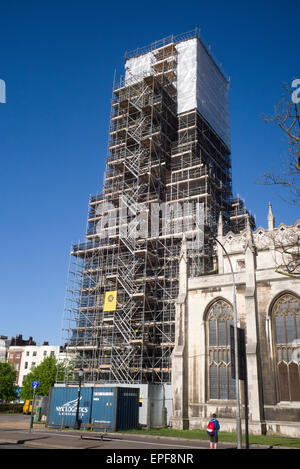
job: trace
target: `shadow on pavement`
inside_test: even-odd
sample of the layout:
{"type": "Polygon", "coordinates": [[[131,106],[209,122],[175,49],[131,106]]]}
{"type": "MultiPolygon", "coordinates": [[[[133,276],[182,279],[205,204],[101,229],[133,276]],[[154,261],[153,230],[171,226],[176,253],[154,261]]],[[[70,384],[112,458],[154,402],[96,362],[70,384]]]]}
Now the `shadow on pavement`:
{"type": "Polygon", "coordinates": [[[47,439],[48,437],[46,436],[42,436],[44,437],[29,438],[27,439],[17,440],[17,444],[23,444],[27,442],[31,442],[33,441],[47,439]]]}

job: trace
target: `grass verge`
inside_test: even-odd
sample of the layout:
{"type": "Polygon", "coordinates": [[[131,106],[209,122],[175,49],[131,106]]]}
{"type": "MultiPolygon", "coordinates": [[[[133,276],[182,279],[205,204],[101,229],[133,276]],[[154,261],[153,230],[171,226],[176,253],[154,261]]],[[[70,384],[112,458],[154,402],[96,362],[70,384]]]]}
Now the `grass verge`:
{"type": "MultiPolygon", "coordinates": [[[[122,433],[128,433],[142,435],[148,435],[166,437],[172,437],[189,439],[208,440],[208,436],[205,430],[179,430],[168,428],[160,428],[158,429],[153,429],[149,430],[141,429],[122,431],[122,433]]],[[[300,439],[296,438],[283,437],[278,435],[271,436],[257,435],[249,435],[249,444],[252,445],[279,446],[294,448],[300,448],[300,439]]],[[[234,433],[219,431],[219,442],[225,442],[236,443],[236,434],[234,433]]],[[[243,443],[245,443],[245,438],[243,434],[243,443]]]]}

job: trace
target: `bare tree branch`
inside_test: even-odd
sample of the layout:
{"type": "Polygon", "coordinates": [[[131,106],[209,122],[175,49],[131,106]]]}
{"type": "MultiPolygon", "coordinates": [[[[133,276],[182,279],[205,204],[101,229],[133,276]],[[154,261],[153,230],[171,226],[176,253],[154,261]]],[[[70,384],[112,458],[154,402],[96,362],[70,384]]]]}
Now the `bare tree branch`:
{"type": "Polygon", "coordinates": [[[270,232],[267,236],[271,245],[273,246],[275,255],[276,271],[281,274],[296,278],[300,278],[300,231],[299,227],[283,227],[278,230],[270,232]]]}
{"type": "Polygon", "coordinates": [[[286,134],[289,138],[289,143],[291,144],[296,143],[300,144],[300,106],[292,101],[292,88],[284,83],[283,88],[283,95],[277,106],[274,107],[274,115],[270,118],[264,116],[266,122],[272,122],[277,124],[286,134]]]}
{"type": "Polygon", "coordinates": [[[300,105],[292,102],[292,91],[291,87],[287,85],[283,85],[283,94],[282,98],[274,108],[274,115],[270,117],[263,116],[266,123],[275,123],[284,133],[287,138],[287,154],[281,160],[281,166],[276,172],[273,166],[270,171],[266,171],[260,179],[254,182],[257,184],[280,186],[288,191],[289,199],[281,197],[285,201],[296,206],[300,206],[300,105]]]}

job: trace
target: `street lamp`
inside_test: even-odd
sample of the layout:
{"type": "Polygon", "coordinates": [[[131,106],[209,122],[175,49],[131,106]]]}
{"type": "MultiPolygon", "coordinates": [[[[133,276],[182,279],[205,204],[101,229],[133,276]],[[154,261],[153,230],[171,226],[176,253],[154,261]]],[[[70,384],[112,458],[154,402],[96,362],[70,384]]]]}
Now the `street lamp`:
{"type": "Polygon", "coordinates": [[[236,288],[234,272],[230,258],[224,246],[216,237],[212,235],[213,239],[220,245],[224,252],[229,262],[230,267],[232,275],[233,287],[233,302],[234,324],[234,343],[235,365],[235,384],[236,390],[237,412],[237,448],[240,449],[242,448],[242,435],[241,424],[240,401],[239,379],[238,364],[238,339],[237,316],[236,293],[236,288]]]}
{"type": "Polygon", "coordinates": [[[80,401],[81,387],[81,383],[83,375],[83,371],[81,368],[78,373],[79,379],[78,393],[77,400],[77,405],[75,421],[74,429],[77,430],[81,429],[80,428],[79,411],[80,401]]]}

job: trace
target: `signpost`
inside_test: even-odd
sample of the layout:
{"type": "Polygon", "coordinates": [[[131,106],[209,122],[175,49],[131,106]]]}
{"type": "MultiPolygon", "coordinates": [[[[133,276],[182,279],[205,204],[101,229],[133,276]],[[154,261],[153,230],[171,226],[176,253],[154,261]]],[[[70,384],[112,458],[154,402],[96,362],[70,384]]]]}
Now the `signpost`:
{"type": "Polygon", "coordinates": [[[32,383],[33,393],[33,397],[31,413],[30,424],[29,431],[30,433],[33,426],[34,413],[35,401],[35,394],[36,390],[39,386],[39,382],[37,381],[33,381],[32,383]]]}

